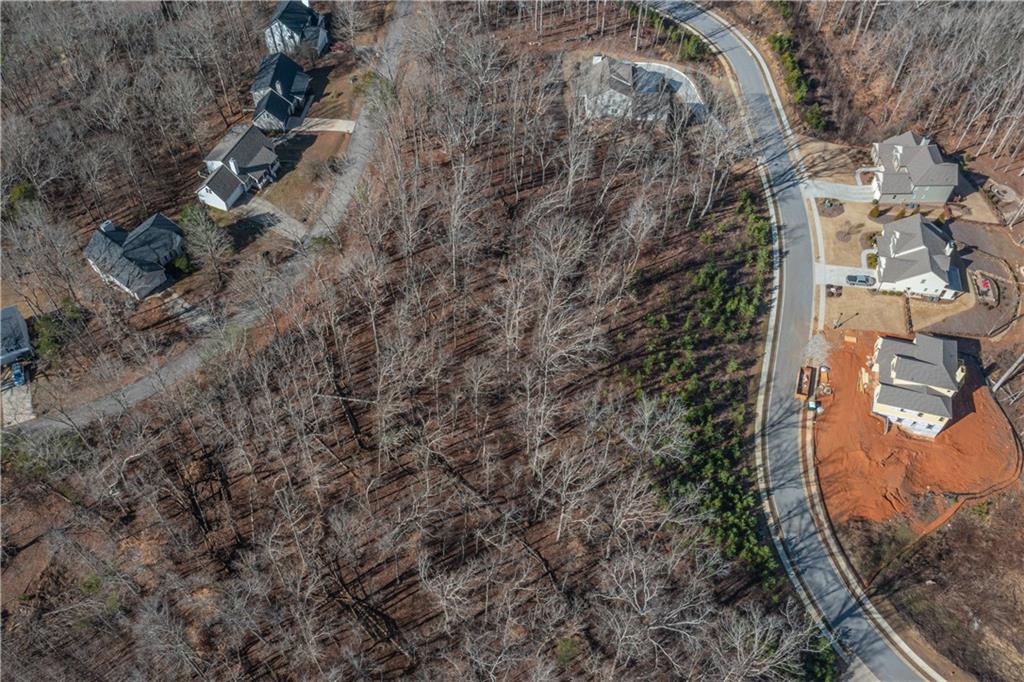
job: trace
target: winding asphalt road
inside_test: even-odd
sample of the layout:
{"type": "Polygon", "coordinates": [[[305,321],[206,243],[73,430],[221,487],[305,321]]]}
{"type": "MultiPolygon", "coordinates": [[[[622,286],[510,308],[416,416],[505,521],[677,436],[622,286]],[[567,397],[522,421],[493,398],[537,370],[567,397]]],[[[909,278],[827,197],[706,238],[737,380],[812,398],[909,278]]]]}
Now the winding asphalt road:
{"type": "Polygon", "coordinates": [[[774,106],[770,75],[762,69],[753,47],[717,16],[694,4],[683,2],[654,2],[654,7],[706,37],[729,63],[748,113],[755,148],[762,154],[763,166],[776,203],[776,221],[779,227],[781,276],[780,289],[776,290],[775,324],[769,335],[766,373],[762,377],[761,427],[757,436],[762,439],[766,492],[774,513],[774,539],[798,591],[808,604],[841,641],[855,677],[869,677],[866,672],[886,682],[925,679],[935,674],[913,654],[889,628],[862,594],[857,596],[830,555],[831,529],[819,529],[815,522],[816,485],[805,483],[801,452],[803,410],[794,398],[796,379],[811,332],[814,297],[814,259],[811,236],[811,218],[805,205],[802,163],[796,150],[792,157],[786,141],[793,138],[781,107],[774,106]]]}

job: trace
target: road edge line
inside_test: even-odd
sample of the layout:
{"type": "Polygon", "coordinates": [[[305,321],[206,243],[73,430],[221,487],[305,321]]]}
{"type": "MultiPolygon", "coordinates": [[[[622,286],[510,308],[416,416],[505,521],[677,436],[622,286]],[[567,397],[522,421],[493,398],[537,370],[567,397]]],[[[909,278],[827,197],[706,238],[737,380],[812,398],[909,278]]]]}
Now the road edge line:
{"type": "MultiPolygon", "coordinates": [[[[775,338],[778,334],[778,309],[784,306],[784,299],[780,296],[784,279],[781,264],[783,239],[776,206],[777,200],[768,178],[764,163],[760,162],[757,166],[772,228],[772,284],[763,356],[757,395],[755,401],[754,454],[757,484],[762,503],[761,507],[775,552],[789,581],[808,614],[830,642],[831,647],[849,667],[860,660],[856,655],[840,646],[830,623],[814,599],[800,574],[795,569],[779,523],[779,517],[767,478],[767,462],[764,430],[765,410],[770,392],[769,372],[774,363],[775,338]]],[[[729,78],[730,88],[742,107],[743,101],[731,64],[717,48],[714,42],[697,29],[655,8],[655,11],[704,41],[716,49],[716,57],[734,78],[729,78]]],[[[753,141],[753,130],[749,118],[746,122],[748,137],[753,141]]],[[[729,26],[716,16],[717,20],[730,31],[729,26]]]]}
{"type": "MultiPolygon", "coordinates": [[[[851,568],[843,555],[837,558],[831,550],[837,541],[829,526],[823,530],[821,521],[816,517],[816,525],[828,548],[831,562],[839,575],[879,631],[913,667],[930,675],[939,680],[945,679],[931,668],[892,628],[871,602],[869,598],[858,585],[850,583],[851,568]]],[[[806,168],[774,83],[771,73],[759,52],[745,36],[710,8],[704,8],[705,12],[721,24],[739,40],[759,65],[763,78],[771,90],[777,117],[783,125],[787,150],[791,155],[795,154],[796,160],[802,175],[806,179],[806,168]]],[[[812,510],[817,510],[820,486],[810,498],[812,510]]],[[[802,440],[800,450],[804,450],[802,440]]],[[[802,477],[807,483],[806,475],[802,477]]],[[[816,487],[816,477],[813,482],[816,487]]]]}
{"type": "MultiPolygon", "coordinates": [[[[841,580],[846,584],[853,598],[861,605],[869,619],[875,626],[881,635],[893,645],[898,654],[902,656],[910,666],[921,672],[926,671],[934,678],[940,680],[945,679],[931,668],[892,628],[876,609],[868,597],[859,586],[850,583],[850,573],[851,569],[843,554],[841,559],[833,554],[832,547],[838,543],[829,526],[825,528],[815,512],[815,524],[829,551],[829,559],[841,580]]],[[[791,160],[794,156],[803,181],[807,179],[807,172],[795,136],[790,125],[770,71],[760,53],[747,38],[719,15],[708,7],[702,7],[703,11],[717,21],[736,38],[757,63],[762,73],[762,78],[768,85],[772,94],[773,106],[777,118],[782,125],[784,134],[784,143],[791,160]]],[[[794,584],[799,586],[798,592],[801,596],[801,600],[813,604],[812,615],[824,623],[827,631],[831,632],[831,626],[804,584],[800,576],[794,584]]],[[[758,402],[756,408],[755,433],[763,433],[762,399],[768,393],[762,391],[767,368],[774,361],[773,357],[762,364],[762,382],[759,386],[758,402]]],[[[781,243],[781,235],[774,209],[774,193],[767,195],[773,226],[773,241],[777,247],[781,243]]],[[[763,471],[759,463],[758,474],[758,483],[768,507],[772,512],[771,525],[775,524],[777,516],[769,500],[771,496],[762,479],[763,471]]],[[[788,575],[796,575],[789,564],[788,551],[782,541],[783,552],[779,552],[780,558],[785,554],[784,566],[788,575]]],[[[776,316],[776,301],[779,291],[775,288],[770,311],[769,324],[773,322],[772,318],[776,316]]],[[[812,512],[817,510],[818,494],[809,495],[812,512]]],[[[755,437],[756,447],[755,459],[763,459],[758,456],[762,448],[760,437],[755,437]]],[[[848,654],[834,642],[833,647],[845,660],[849,661],[848,654]]],[[[692,27],[688,28],[714,46],[714,42],[692,27]]],[[[759,170],[763,184],[767,187],[766,174],[762,165],[759,170]]],[[[772,334],[766,336],[766,351],[775,344],[769,344],[772,334]]],[[[773,535],[773,541],[781,537],[776,529],[773,535]]],[[[807,482],[807,475],[801,475],[806,486],[807,482]]],[[[856,655],[848,652],[856,660],[860,660],[856,655]]],[[[802,438],[799,446],[804,450],[802,438]]],[[[775,251],[773,255],[773,267],[775,263],[775,251]]],[[[811,334],[815,331],[812,322],[811,334]]]]}

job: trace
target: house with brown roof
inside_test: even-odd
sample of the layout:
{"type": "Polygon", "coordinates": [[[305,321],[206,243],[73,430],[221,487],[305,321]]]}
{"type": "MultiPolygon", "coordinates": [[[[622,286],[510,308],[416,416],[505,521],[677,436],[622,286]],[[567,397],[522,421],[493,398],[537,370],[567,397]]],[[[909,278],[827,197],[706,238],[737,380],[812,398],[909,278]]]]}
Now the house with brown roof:
{"type": "Polygon", "coordinates": [[[958,182],[958,168],[956,163],[944,161],[938,147],[926,137],[921,137],[910,131],[901,134],[872,145],[872,158],[877,165],[872,183],[875,199],[882,203],[945,203],[950,197],[958,182]]]}

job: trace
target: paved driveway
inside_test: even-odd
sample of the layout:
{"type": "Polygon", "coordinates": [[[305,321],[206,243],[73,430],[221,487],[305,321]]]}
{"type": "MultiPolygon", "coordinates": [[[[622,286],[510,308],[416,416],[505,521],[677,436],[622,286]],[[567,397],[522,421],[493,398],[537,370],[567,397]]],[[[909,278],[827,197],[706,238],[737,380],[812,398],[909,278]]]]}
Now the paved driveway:
{"type": "MultiPolygon", "coordinates": [[[[877,272],[873,269],[858,267],[854,267],[825,264],[815,268],[815,279],[817,284],[825,285],[829,284],[843,286],[849,286],[846,281],[846,277],[852,275],[857,276],[864,275],[877,280],[877,272]]],[[[858,288],[872,289],[876,287],[860,287],[858,288]]]]}
{"type": "Polygon", "coordinates": [[[836,199],[843,202],[866,203],[871,203],[874,198],[873,190],[870,186],[850,185],[820,180],[811,179],[806,182],[806,191],[810,196],[836,199]]]}
{"type": "Polygon", "coordinates": [[[262,225],[296,242],[301,242],[308,232],[307,226],[295,219],[273,204],[258,196],[251,196],[245,204],[236,210],[239,215],[262,225]]]}
{"type": "Polygon", "coordinates": [[[2,426],[6,427],[33,419],[35,417],[32,406],[30,388],[28,384],[19,386],[5,386],[0,393],[0,413],[2,413],[2,426]]]}
{"type": "Polygon", "coordinates": [[[353,133],[356,122],[352,120],[321,118],[307,118],[294,127],[289,127],[289,132],[332,132],[353,133]]]}

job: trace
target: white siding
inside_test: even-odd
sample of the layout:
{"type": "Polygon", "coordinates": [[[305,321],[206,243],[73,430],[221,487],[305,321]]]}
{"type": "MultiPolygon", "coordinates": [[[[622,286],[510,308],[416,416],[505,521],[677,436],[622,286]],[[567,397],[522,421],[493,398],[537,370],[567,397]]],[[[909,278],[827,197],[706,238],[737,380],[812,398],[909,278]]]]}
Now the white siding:
{"type": "Polygon", "coordinates": [[[227,200],[226,202],[219,197],[208,188],[204,186],[197,191],[197,196],[200,201],[207,205],[220,210],[225,211],[229,210],[239,198],[242,194],[242,189],[238,188],[227,200]]]}

